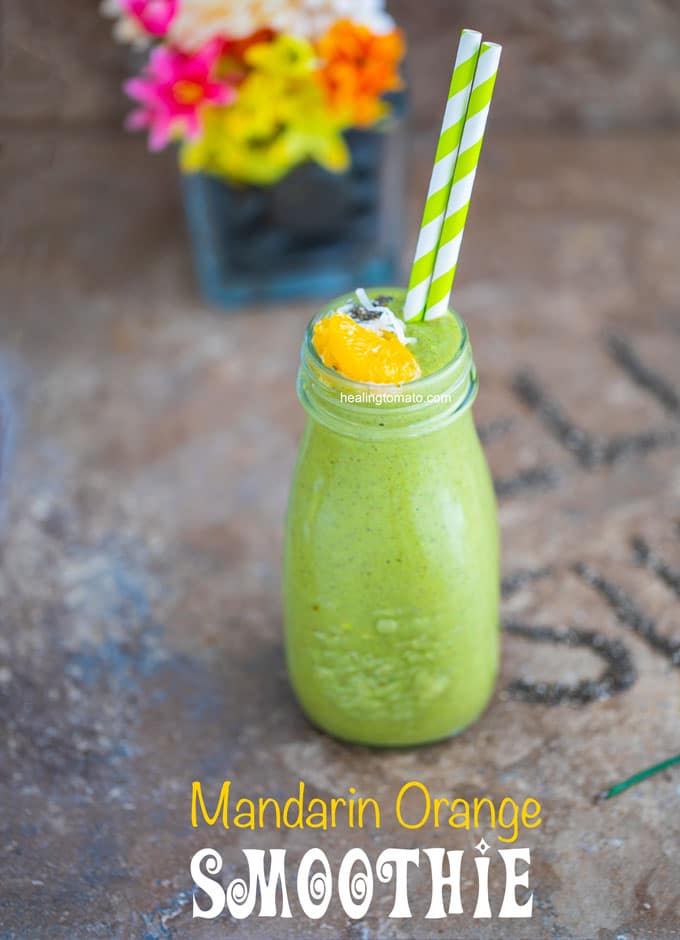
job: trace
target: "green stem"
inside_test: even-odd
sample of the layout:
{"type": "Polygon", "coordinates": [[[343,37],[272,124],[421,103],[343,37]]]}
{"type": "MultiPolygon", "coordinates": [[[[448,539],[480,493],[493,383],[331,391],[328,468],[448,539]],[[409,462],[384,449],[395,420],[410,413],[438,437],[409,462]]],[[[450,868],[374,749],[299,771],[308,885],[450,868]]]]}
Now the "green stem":
{"type": "Polygon", "coordinates": [[[600,799],[609,799],[666,769],[680,763],[680,754],[675,756],[639,772],[605,791],[600,795],[600,799]]]}

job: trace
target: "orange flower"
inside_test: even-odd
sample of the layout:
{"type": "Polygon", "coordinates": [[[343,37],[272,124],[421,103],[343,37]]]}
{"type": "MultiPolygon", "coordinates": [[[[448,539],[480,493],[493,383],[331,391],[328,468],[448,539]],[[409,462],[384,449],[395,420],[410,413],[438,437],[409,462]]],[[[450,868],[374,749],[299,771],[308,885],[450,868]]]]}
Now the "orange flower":
{"type": "Polygon", "coordinates": [[[366,27],[349,20],[340,20],[318,41],[317,48],[321,61],[319,76],[332,108],[352,125],[370,126],[383,116],[387,109],[380,96],[401,87],[399,67],[405,52],[405,45],[402,33],[398,30],[383,34],[375,34],[366,27]]]}
{"type": "Polygon", "coordinates": [[[226,50],[228,55],[239,61],[244,61],[248,51],[252,46],[273,41],[275,34],[273,30],[267,29],[261,29],[244,38],[240,39],[230,40],[227,45],[226,50]]]}

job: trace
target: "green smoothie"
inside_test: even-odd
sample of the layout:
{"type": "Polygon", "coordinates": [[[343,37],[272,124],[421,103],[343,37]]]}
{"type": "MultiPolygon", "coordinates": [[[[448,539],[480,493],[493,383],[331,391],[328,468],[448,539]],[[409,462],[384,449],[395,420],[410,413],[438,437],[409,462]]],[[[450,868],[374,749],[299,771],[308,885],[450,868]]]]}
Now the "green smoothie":
{"type": "MultiPolygon", "coordinates": [[[[406,324],[406,335],[416,341],[409,348],[417,360],[423,375],[428,375],[444,367],[455,355],[461,343],[463,336],[458,319],[450,312],[430,322],[420,322],[413,324],[406,324]]],[[[401,319],[403,314],[403,297],[400,295],[392,300],[390,306],[394,313],[401,319]]]]}
{"type": "MultiPolygon", "coordinates": [[[[495,501],[491,480],[472,418],[471,407],[478,385],[465,325],[456,315],[450,313],[436,321],[407,326],[407,335],[418,340],[410,345],[424,376],[399,387],[373,386],[345,379],[323,365],[312,346],[310,329],[305,340],[298,389],[308,417],[290,495],[285,546],[284,593],[287,659],[292,683],[303,709],[317,726],[342,739],[378,746],[411,745],[439,739],[462,730],[484,710],[494,688],[499,652],[499,551],[495,501]]],[[[390,299],[389,308],[399,315],[404,295],[395,289],[383,289],[370,295],[390,299]]],[[[323,313],[345,304],[342,297],[323,313]]]]}

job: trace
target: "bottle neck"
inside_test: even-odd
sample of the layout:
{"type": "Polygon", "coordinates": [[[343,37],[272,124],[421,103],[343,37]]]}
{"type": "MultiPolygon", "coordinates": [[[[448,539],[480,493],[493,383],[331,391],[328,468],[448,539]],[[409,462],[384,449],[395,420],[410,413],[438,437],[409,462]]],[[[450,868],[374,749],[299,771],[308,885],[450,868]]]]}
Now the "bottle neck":
{"type": "Polygon", "coordinates": [[[466,326],[460,318],[461,342],[450,362],[436,372],[403,385],[373,385],[348,379],[324,365],[311,342],[316,317],[308,329],[303,343],[297,387],[299,398],[309,417],[331,430],[346,436],[367,440],[417,437],[443,428],[467,412],[475,400],[478,388],[478,379],[466,326]]]}

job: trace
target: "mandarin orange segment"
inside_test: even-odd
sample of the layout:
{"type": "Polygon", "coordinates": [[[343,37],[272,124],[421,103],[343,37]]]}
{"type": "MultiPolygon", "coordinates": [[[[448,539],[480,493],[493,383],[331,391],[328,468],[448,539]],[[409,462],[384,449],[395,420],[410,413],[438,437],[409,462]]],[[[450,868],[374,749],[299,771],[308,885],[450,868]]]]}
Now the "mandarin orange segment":
{"type": "Polygon", "coordinates": [[[314,327],[313,342],[315,348],[325,365],[352,380],[374,384],[399,384],[417,379],[422,374],[418,362],[407,346],[403,345],[395,334],[387,331],[375,332],[354,321],[347,313],[336,313],[320,320],[314,327]]]}

